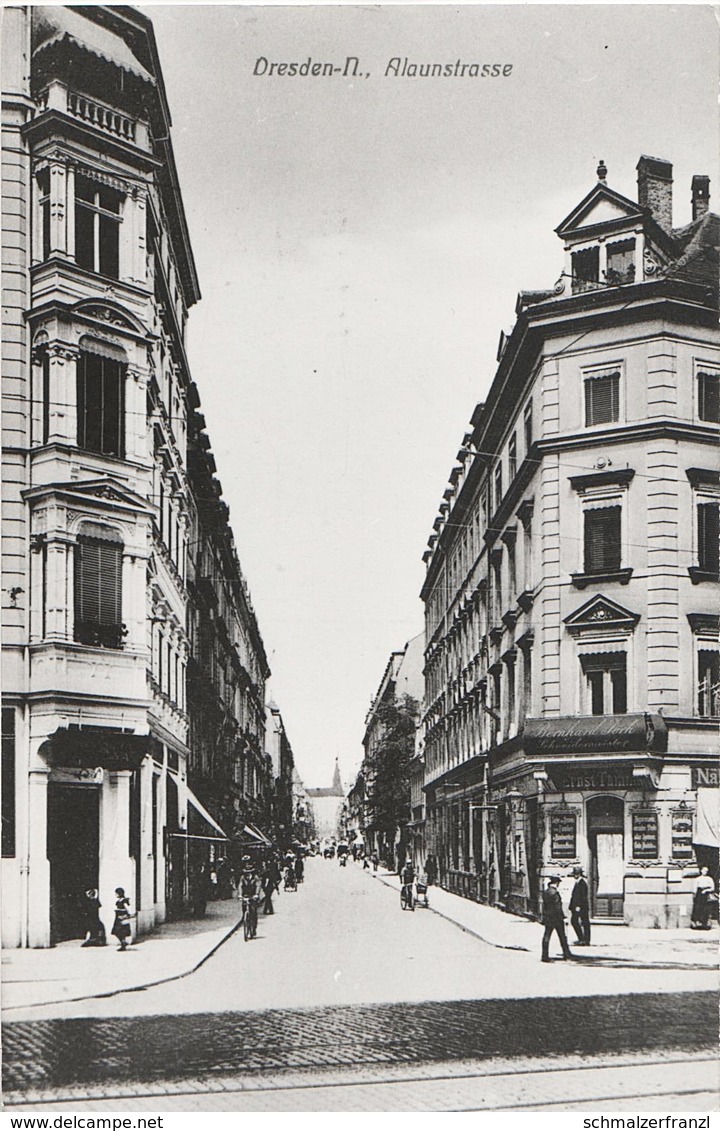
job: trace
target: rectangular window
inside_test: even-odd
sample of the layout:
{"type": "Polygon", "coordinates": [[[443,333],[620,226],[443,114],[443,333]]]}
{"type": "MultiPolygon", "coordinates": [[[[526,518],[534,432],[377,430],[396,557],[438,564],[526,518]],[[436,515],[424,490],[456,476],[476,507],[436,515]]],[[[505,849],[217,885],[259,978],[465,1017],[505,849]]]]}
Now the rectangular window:
{"type": "Polygon", "coordinates": [[[533,408],[531,400],[526,407],[524,415],[525,454],[527,457],[533,442],[533,408]]]}
{"type": "Polygon", "coordinates": [[[656,811],[636,812],[632,814],[632,854],[634,859],[657,859],[659,853],[658,848],[658,817],[656,811]]]}
{"type": "Polygon", "coordinates": [[[612,286],[632,283],[635,278],[635,240],[631,239],[608,245],[607,251],[607,283],[612,286]]]}
{"type": "Polygon", "coordinates": [[[81,352],[77,368],[77,441],[79,447],[103,454],[124,457],[125,412],[125,366],[116,360],[85,352],[81,352]]]}
{"type": "Polygon", "coordinates": [[[700,419],[712,423],[720,423],[720,374],[715,372],[699,372],[698,377],[698,414],[700,419]]]}
{"type": "Polygon", "coordinates": [[[495,510],[499,509],[503,496],[503,472],[502,465],[500,462],[496,467],[494,477],[494,500],[495,510]]]}
{"type": "Polygon", "coordinates": [[[2,812],[2,857],[14,857],[16,852],[16,785],[15,762],[16,754],[15,709],[2,707],[2,734],[1,738],[2,750],[1,802],[2,812]]]}
{"type": "Polygon", "coordinates": [[[609,653],[580,657],[587,685],[589,712],[595,716],[627,713],[627,662],[625,653],[609,653]]]}
{"type": "Polygon", "coordinates": [[[39,173],[37,178],[39,194],[39,202],[41,217],[42,243],[42,259],[45,260],[49,257],[51,249],[50,230],[50,175],[49,170],[45,169],[39,173]]]}
{"type": "Polygon", "coordinates": [[[50,359],[47,352],[43,352],[42,359],[42,443],[45,444],[48,442],[50,427],[50,359]]]}
{"type": "Polygon", "coordinates": [[[122,617],[122,556],[123,548],[120,543],[85,537],[80,535],[75,550],[74,588],[75,606],[74,639],[81,643],[104,647],[121,648],[123,634],[122,617]]]}
{"type": "Polygon", "coordinates": [[[720,570],[720,502],[711,501],[703,503],[697,505],[698,529],[698,566],[701,571],[717,576],[720,570]]]}
{"type": "Polygon", "coordinates": [[[517,436],[514,432],[509,441],[508,449],[509,469],[509,479],[511,483],[514,479],[517,472],[517,436]]]}
{"type": "Polygon", "coordinates": [[[585,423],[587,427],[616,422],[619,418],[619,393],[620,375],[618,371],[613,373],[600,374],[586,377],[584,384],[585,388],[585,423]]]}
{"type": "Polygon", "coordinates": [[[573,294],[595,289],[599,281],[599,246],[572,253],[572,290],[573,294]]]}
{"type": "Polygon", "coordinates": [[[609,572],[621,569],[621,506],[611,506],[602,508],[586,509],[584,513],[584,572],[609,572]]]}
{"type": "Polygon", "coordinates": [[[119,278],[119,236],[123,195],[114,189],[79,176],[75,183],[75,259],[79,266],[87,270],[115,278],[119,278]]]}
{"type": "Polygon", "coordinates": [[[698,714],[702,717],[718,717],[720,713],[720,652],[710,649],[701,649],[699,653],[698,676],[698,714]]]}

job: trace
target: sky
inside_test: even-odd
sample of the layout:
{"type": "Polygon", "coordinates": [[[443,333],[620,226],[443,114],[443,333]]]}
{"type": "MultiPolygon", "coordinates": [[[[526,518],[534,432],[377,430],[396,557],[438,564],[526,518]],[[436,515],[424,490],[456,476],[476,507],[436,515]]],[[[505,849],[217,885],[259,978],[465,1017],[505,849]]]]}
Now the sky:
{"type": "Polygon", "coordinates": [[[562,272],[562,246],[553,230],[595,184],[598,160],[605,159],[610,187],[636,199],[636,165],[641,153],[666,158],[674,164],[674,224],[690,222],[690,179],[697,173],[711,176],[711,193],[720,191],[716,98],[718,30],[711,6],[524,5],[271,7],[204,5],[142,5],[153,20],[173,122],[173,144],[203,298],[189,315],[188,350],[241,560],[272,670],[268,691],[281,710],[300,774],[308,786],[330,785],[336,756],[347,787],[361,762],[365,718],[391,653],[423,630],[422,557],[456,452],[477,402],[483,401],[494,375],[499,334],[512,328],[517,291],[552,286],[562,272]],[[511,64],[511,74],[495,78],[408,78],[385,73],[391,60],[511,64]],[[358,58],[358,74],[309,77],[268,74],[270,63],[332,62],[344,70],[347,56],[358,58]]]}

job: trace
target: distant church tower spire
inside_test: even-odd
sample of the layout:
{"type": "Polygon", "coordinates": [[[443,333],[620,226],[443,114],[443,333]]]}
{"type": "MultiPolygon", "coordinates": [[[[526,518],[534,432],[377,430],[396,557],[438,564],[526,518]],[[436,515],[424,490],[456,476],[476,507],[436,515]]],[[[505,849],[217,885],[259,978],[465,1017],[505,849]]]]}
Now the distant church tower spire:
{"type": "Polygon", "coordinates": [[[341,779],[338,759],[336,757],[335,767],[332,786],[333,792],[339,795],[344,795],[341,779]]]}

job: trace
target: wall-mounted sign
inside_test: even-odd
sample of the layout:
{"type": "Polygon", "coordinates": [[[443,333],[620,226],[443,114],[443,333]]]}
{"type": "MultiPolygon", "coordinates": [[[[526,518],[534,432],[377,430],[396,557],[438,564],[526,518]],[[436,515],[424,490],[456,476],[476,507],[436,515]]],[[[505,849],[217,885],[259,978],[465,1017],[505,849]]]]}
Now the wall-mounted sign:
{"type": "Polygon", "coordinates": [[[552,813],[550,822],[551,842],[551,859],[571,859],[576,857],[576,813],[552,813]]]}
{"type": "Polygon", "coordinates": [[[51,771],[49,779],[52,783],[86,785],[103,785],[104,771],[102,767],[92,768],[74,768],[54,767],[51,771]]]}
{"type": "Polygon", "coordinates": [[[637,813],[632,813],[632,854],[634,859],[658,859],[658,818],[656,812],[637,813]]]}
{"type": "Polygon", "coordinates": [[[671,834],[672,840],[672,858],[679,860],[694,860],[693,837],[693,812],[689,810],[679,810],[672,813],[672,830],[671,834]]]}
{"type": "Polygon", "coordinates": [[[552,769],[548,784],[548,788],[558,791],[590,789],[588,790],[609,789],[622,790],[636,788],[633,777],[632,769],[628,767],[582,770],[560,770],[552,769]]]}
{"type": "Polygon", "coordinates": [[[709,765],[705,766],[691,766],[692,784],[692,788],[712,787],[716,788],[720,786],[720,768],[716,765],[709,765]]]}

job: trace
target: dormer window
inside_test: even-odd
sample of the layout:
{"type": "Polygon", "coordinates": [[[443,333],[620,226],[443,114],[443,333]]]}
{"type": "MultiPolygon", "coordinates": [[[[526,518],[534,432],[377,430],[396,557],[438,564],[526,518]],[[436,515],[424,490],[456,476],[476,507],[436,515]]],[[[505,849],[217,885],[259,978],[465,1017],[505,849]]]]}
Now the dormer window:
{"type": "Polygon", "coordinates": [[[635,239],[629,239],[607,246],[607,270],[606,275],[607,283],[612,286],[628,284],[633,282],[635,278],[635,239]]]}
{"type": "Polygon", "coordinates": [[[599,247],[592,247],[572,253],[572,290],[573,294],[595,289],[599,281],[599,247]]]}

